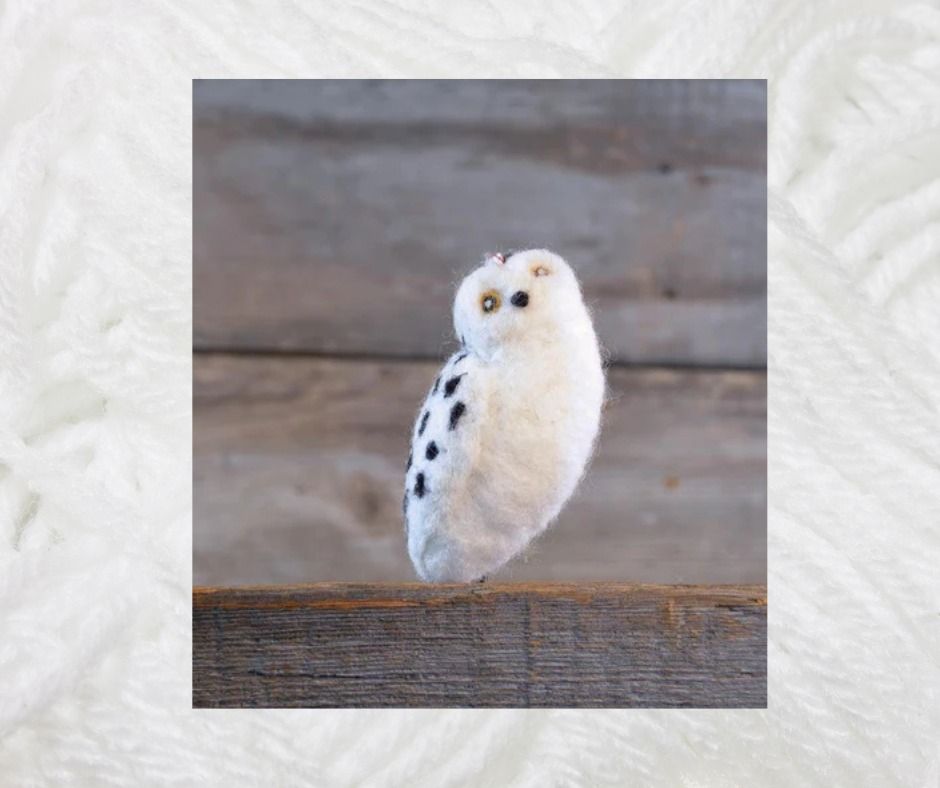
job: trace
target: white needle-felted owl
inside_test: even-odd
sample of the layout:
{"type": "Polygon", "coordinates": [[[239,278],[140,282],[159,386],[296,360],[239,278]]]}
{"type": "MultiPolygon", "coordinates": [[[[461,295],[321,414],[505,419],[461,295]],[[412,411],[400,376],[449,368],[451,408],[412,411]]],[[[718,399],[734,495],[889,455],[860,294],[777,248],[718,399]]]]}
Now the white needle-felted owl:
{"type": "Polygon", "coordinates": [[[566,262],[554,253],[539,249],[489,257],[462,281],[454,302],[454,325],[462,346],[444,365],[419,412],[412,436],[403,504],[408,551],[419,577],[429,582],[467,582],[484,578],[515,557],[555,519],[581,479],[598,433],[605,383],[597,338],[576,277],[566,262]]]}

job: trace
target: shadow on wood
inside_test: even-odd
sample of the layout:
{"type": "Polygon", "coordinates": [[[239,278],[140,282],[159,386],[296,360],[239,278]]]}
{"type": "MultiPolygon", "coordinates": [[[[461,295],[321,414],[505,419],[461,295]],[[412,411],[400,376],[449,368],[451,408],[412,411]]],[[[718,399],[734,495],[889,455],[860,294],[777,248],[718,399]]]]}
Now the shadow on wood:
{"type": "Polygon", "coordinates": [[[322,584],[303,586],[195,589],[193,596],[193,706],[202,707],[766,707],[766,586],[654,586],[610,583],[577,585],[501,584],[427,586],[322,584]]]}

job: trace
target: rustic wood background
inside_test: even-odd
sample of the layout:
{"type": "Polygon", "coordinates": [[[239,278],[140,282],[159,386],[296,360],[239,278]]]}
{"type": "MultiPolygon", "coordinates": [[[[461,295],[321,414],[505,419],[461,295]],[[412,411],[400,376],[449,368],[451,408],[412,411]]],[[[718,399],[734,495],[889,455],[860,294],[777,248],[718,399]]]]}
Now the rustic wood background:
{"type": "Polygon", "coordinates": [[[662,583],[762,583],[766,575],[766,86],[760,81],[650,81],[530,82],[196,81],[194,85],[194,576],[196,584],[291,583],[325,580],[400,581],[414,579],[403,545],[400,499],[410,426],[437,363],[453,346],[449,311],[455,282],[488,250],[540,245],[556,249],[577,267],[611,361],[609,402],[598,453],[584,486],[555,527],[519,562],[500,573],[503,580],[625,580],[662,583]]]}
{"type": "Polygon", "coordinates": [[[766,590],[763,586],[682,587],[611,584],[544,585],[488,584],[445,586],[319,585],[275,588],[195,589],[193,599],[193,707],[439,707],[444,706],[551,707],[767,707],[766,590]]]}

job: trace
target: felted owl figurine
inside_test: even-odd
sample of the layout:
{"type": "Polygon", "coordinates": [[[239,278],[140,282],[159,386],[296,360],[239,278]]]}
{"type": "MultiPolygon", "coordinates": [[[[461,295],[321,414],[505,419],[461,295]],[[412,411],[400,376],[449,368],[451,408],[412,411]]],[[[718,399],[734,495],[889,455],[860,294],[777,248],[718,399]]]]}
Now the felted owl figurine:
{"type": "Polygon", "coordinates": [[[419,577],[428,582],[466,582],[482,579],[516,556],[555,519],[581,479],[598,433],[605,383],[596,334],[574,273],[561,257],[544,249],[490,256],[461,282],[454,302],[454,325],[462,346],[443,366],[417,416],[407,466],[403,505],[408,552],[419,577]]]}

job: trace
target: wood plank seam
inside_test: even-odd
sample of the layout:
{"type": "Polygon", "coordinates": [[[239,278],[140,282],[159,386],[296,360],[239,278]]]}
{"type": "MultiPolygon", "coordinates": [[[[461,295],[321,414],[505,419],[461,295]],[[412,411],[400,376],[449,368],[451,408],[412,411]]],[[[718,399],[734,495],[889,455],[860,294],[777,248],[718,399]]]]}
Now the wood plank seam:
{"type": "MultiPolygon", "coordinates": [[[[201,359],[224,358],[303,360],[322,360],[353,363],[407,363],[444,362],[459,346],[454,342],[449,342],[440,353],[384,353],[346,350],[334,351],[312,349],[284,349],[274,346],[245,347],[234,345],[230,346],[192,347],[192,355],[201,359]]],[[[605,361],[605,369],[693,372],[767,372],[767,363],[695,362],[676,361],[665,358],[630,360],[610,358],[605,361]]]]}

